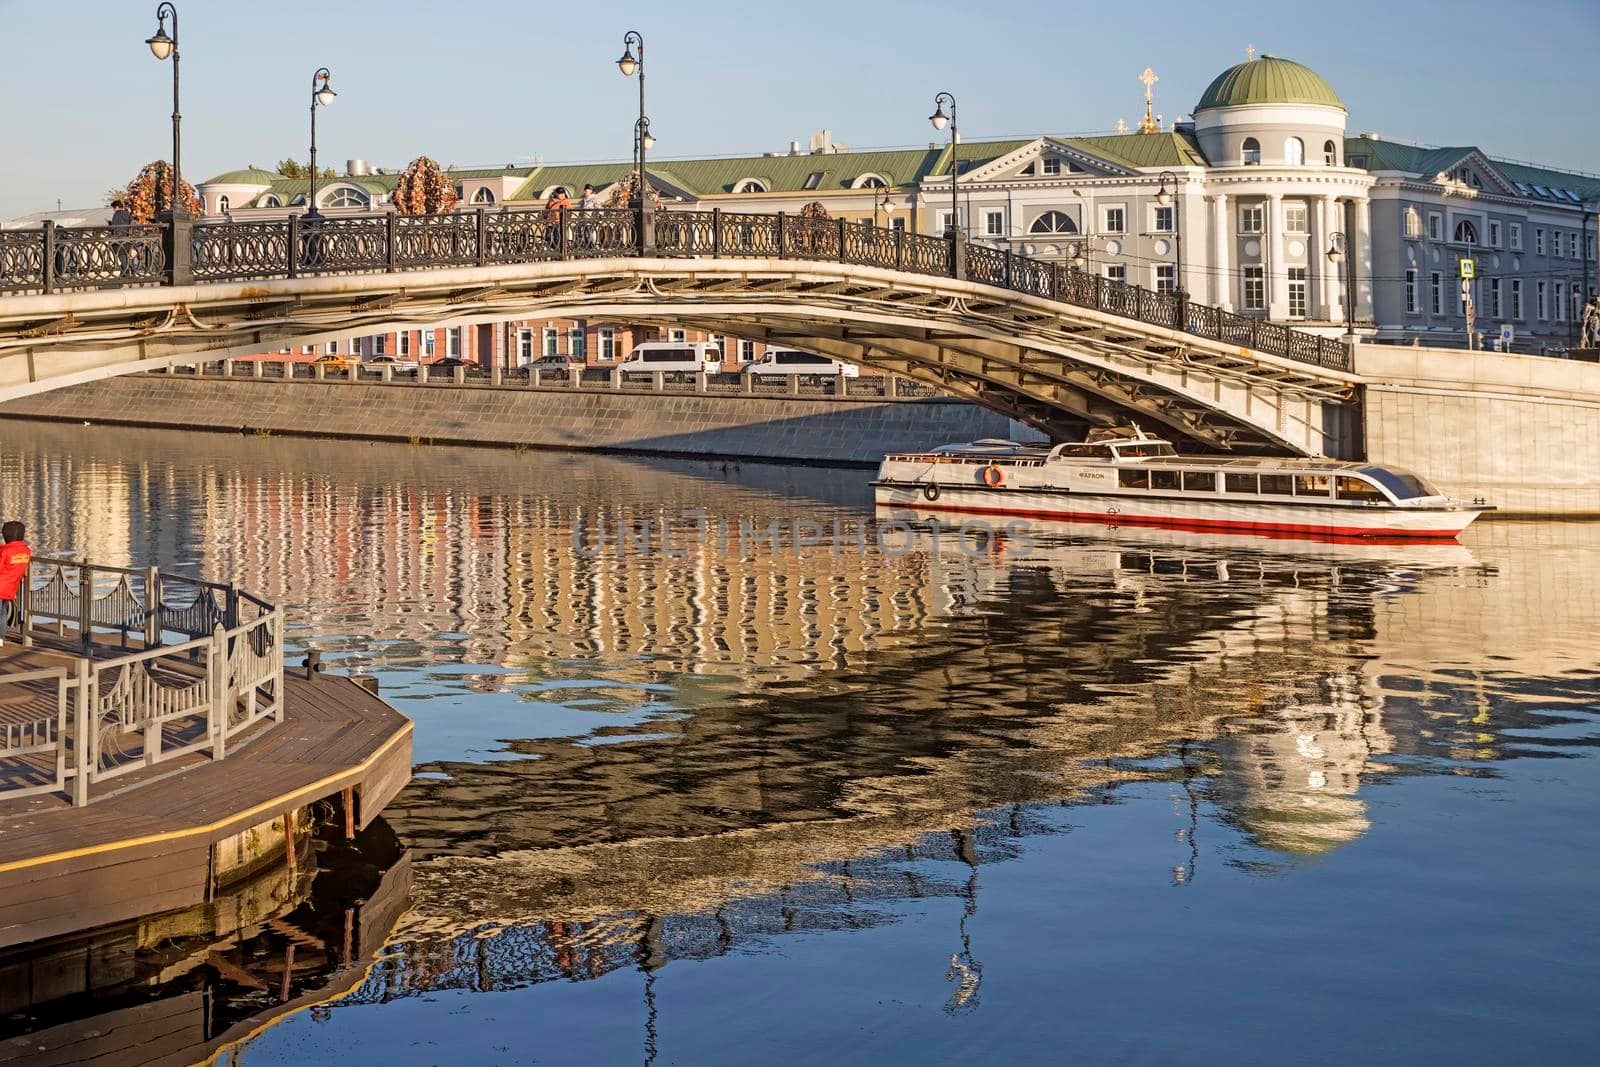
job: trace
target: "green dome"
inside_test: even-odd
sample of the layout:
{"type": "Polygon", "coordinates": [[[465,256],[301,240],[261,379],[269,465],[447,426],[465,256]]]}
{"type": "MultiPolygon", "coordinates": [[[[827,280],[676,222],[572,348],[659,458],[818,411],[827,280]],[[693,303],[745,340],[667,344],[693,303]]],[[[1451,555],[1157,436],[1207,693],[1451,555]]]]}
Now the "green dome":
{"type": "Polygon", "coordinates": [[[1219,75],[1206,89],[1194,110],[1261,104],[1295,103],[1330,106],[1344,109],[1344,105],[1332,88],[1321,76],[1299,63],[1264,54],[1259,58],[1240,63],[1219,75]]]}
{"type": "Polygon", "coordinates": [[[251,167],[223,173],[208,179],[202,183],[206,185],[219,184],[269,186],[282,176],[275,173],[258,168],[251,167]]]}

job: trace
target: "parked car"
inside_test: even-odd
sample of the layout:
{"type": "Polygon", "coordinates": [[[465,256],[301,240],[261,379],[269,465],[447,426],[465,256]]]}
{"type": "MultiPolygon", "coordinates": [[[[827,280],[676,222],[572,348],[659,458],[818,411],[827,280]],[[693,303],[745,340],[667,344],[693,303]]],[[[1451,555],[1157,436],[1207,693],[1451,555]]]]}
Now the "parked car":
{"type": "Polygon", "coordinates": [[[859,369],[856,365],[824,356],[790,349],[768,349],[762,360],[746,365],[743,373],[765,378],[795,377],[808,378],[836,377],[859,378],[859,369]]]}
{"type": "Polygon", "coordinates": [[[336,354],[324,354],[318,356],[312,363],[312,367],[321,366],[326,370],[349,371],[359,366],[359,361],[346,355],[336,354]]]}
{"type": "Polygon", "coordinates": [[[552,370],[569,370],[575,366],[581,368],[584,362],[569,355],[553,354],[548,354],[533,360],[528,366],[538,367],[541,371],[552,370]]]}
{"type": "Polygon", "coordinates": [[[478,363],[454,357],[447,357],[433,362],[426,365],[430,373],[435,371],[452,372],[457,368],[464,368],[467,377],[480,377],[487,376],[487,371],[478,363]]]}
{"type": "Polygon", "coordinates": [[[391,368],[394,373],[415,373],[420,365],[417,360],[401,359],[388,355],[380,355],[369,358],[364,362],[363,366],[379,370],[386,366],[391,368]]]}
{"type": "Polygon", "coordinates": [[[706,342],[646,342],[635,346],[625,361],[617,366],[624,373],[650,373],[658,371],[675,374],[718,373],[721,367],[721,352],[716,345],[706,342]]]}

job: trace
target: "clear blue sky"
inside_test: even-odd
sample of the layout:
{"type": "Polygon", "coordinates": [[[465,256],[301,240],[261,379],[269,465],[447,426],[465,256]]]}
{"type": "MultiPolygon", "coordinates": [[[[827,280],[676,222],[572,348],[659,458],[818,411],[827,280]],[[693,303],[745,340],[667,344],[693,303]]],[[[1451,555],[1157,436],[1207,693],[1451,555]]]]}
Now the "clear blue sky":
{"type": "MultiPolygon", "coordinates": [[[[319,119],[319,157],[339,169],[350,156],[398,168],[420,153],[461,165],[627,158],[637,89],[614,68],[625,29],[638,28],[648,40],[649,105],[658,158],[776,150],[823,127],[853,147],[916,145],[935,136],[925,118],[939,89],[957,94],[964,137],[1109,130],[1120,116],[1134,124],[1142,107],[1138,73],[1148,65],[1158,72],[1157,109],[1169,120],[1188,111],[1213,76],[1255,48],[1306,63],[1328,79],[1350,107],[1350,129],[1436,144],[1476,144],[1498,155],[1600,172],[1600,1],[1338,0],[1326,3],[1149,0],[1113,3],[810,0],[796,5],[677,2],[649,6],[595,3],[560,5],[482,0],[467,3],[180,0],[184,93],[184,172],[193,181],[233,167],[307,157],[309,76],[320,65],[330,66],[339,98],[319,119]]],[[[0,217],[90,203],[169,150],[170,71],[142,43],[155,29],[154,0],[0,0],[0,217]]]]}

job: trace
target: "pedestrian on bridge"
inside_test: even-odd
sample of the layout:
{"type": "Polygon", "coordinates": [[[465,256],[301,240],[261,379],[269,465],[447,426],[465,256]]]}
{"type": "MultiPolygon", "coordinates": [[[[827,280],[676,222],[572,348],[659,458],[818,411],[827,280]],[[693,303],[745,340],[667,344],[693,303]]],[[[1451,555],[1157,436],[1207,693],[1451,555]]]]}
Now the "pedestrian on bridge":
{"type": "Polygon", "coordinates": [[[583,242],[587,248],[596,247],[597,225],[594,220],[597,216],[589,213],[599,211],[603,205],[600,196],[591,183],[584,183],[579,207],[583,215],[583,242]]]}
{"type": "Polygon", "coordinates": [[[0,528],[0,537],[4,543],[0,547],[0,645],[18,617],[16,601],[19,590],[25,582],[32,555],[30,546],[25,542],[25,527],[20,521],[6,521],[0,528]]]}
{"type": "Polygon", "coordinates": [[[554,249],[560,246],[560,233],[565,212],[573,206],[564,188],[558,186],[552,193],[545,206],[544,216],[547,246],[554,249]]]}

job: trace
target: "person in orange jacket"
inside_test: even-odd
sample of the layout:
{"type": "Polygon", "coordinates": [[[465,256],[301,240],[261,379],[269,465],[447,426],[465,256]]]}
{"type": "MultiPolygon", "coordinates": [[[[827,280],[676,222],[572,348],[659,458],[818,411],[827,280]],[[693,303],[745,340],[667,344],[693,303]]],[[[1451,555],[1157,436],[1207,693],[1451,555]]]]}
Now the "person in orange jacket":
{"type": "Polygon", "coordinates": [[[564,187],[557,186],[548,199],[544,211],[547,245],[552,248],[560,247],[560,229],[565,212],[574,206],[564,187]]]}
{"type": "Polygon", "coordinates": [[[18,616],[16,601],[19,589],[25,581],[32,554],[30,546],[25,541],[25,529],[22,523],[14,520],[4,523],[0,528],[0,538],[5,542],[0,547],[0,644],[18,616]]]}

